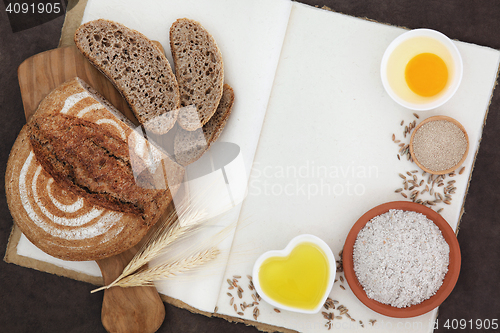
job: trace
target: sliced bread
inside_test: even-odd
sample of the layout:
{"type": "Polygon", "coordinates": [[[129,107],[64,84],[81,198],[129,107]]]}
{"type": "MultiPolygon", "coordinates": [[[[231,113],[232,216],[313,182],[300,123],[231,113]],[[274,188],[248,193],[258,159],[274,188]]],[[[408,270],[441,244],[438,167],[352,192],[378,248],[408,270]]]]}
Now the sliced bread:
{"type": "Polygon", "coordinates": [[[215,40],[200,23],[190,19],[182,18],[173,23],[170,30],[170,45],[175,67],[177,81],[179,85],[181,104],[182,108],[179,113],[178,122],[183,129],[193,131],[201,127],[207,123],[215,112],[222,96],[224,77],[222,56],[215,40]]]}
{"type": "Polygon", "coordinates": [[[111,81],[126,100],[140,123],[145,125],[147,129],[157,134],[163,134],[172,128],[176,121],[180,104],[180,98],[178,85],[170,65],[166,57],[154,43],[141,33],[116,22],[101,19],[82,24],[76,31],[74,38],[75,44],[84,56],[111,81]]]}
{"type": "Polygon", "coordinates": [[[228,84],[224,84],[223,94],[218,107],[215,113],[208,122],[201,128],[194,131],[188,131],[181,129],[178,130],[175,137],[174,146],[174,150],[176,161],[181,165],[185,166],[194,162],[200,158],[209,148],[211,144],[217,140],[225,125],[231,112],[234,100],[234,94],[233,90],[228,84]]]}

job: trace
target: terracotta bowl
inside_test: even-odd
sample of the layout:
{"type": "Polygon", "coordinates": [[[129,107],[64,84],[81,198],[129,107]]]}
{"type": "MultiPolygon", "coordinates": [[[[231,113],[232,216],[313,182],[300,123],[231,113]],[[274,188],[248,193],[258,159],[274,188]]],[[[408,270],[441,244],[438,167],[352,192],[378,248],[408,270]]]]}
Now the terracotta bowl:
{"type": "Polygon", "coordinates": [[[343,267],[345,277],[351,289],[358,299],[365,305],[376,312],[386,316],[398,318],[406,318],[418,316],[428,312],[439,306],[448,296],[453,289],[458,279],[461,263],[461,257],[459,245],[456,236],[454,232],[445,219],[439,214],[433,210],[425,206],[411,202],[405,201],[387,202],[370,210],[360,217],[351,229],[345,241],[343,253],[343,267]],[[387,212],[392,209],[408,211],[413,211],[424,214],[438,226],[450,249],[448,271],[439,290],[430,298],[418,304],[403,308],[399,308],[378,302],[368,297],[359,282],[355,274],[353,266],[353,248],[359,231],[374,217],[387,212]]]}
{"type": "Polygon", "coordinates": [[[428,173],[440,175],[441,174],[447,174],[452,172],[462,165],[467,157],[469,148],[469,139],[466,131],[462,124],[456,120],[450,117],[446,116],[438,115],[440,116],[436,116],[430,117],[424,120],[417,125],[413,131],[410,140],[409,149],[410,147],[410,153],[413,160],[422,170],[428,173]],[[465,136],[467,142],[467,146],[464,154],[462,158],[456,165],[451,168],[444,170],[440,171],[436,171],[430,170],[421,164],[415,156],[413,146],[413,142],[415,134],[421,126],[429,122],[438,120],[445,120],[451,122],[461,129],[465,136]]]}

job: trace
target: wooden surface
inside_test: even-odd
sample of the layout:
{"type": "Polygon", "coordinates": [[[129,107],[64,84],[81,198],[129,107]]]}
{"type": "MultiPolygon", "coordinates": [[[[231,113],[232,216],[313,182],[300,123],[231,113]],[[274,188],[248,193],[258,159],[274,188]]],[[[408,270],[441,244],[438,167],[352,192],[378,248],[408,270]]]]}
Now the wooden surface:
{"type": "MultiPolygon", "coordinates": [[[[25,114],[27,120],[34,114],[41,100],[59,85],[77,76],[94,88],[131,120],[137,122],[122,96],[107,79],[86,60],[73,45],[40,53],[25,60],[18,68],[18,77],[25,114]]],[[[154,287],[140,287],[126,288],[114,287],[104,292],[101,318],[104,326],[108,332],[155,332],[161,325],[165,316],[165,308],[158,293],[154,287]]],[[[123,253],[97,262],[101,270],[105,284],[109,284],[120,274],[137,250],[133,248],[123,253]]]]}
{"type": "Polygon", "coordinates": [[[55,88],[61,84],[77,76],[94,88],[116,107],[119,110],[123,112],[126,116],[137,124],[136,120],[125,101],[109,80],[90,64],[80,53],[75,46],[70,46],[59,48],[40,53],[25,60],[18,68],[18,78],[25,114],[27,120],[33,115],[42,99],[46,96],[55,88]]]}
{"type": "MultiPolygon", "coordinates": [[[[165,317],[165,307],[155,287],[133,287],[127,288],[113,287],[104,291],[103,303],[102,308],[101,317],[103,325],[108,332],[125,333],[143,333],[156,332],[162,324],[165,317]]],[[[103,259],[97,261],[102,273],[105,285],[112,283],[121,273],[124,268],[137,252],[135,247],[119,255],[103,259]]]]}
{"type": "MultiPolygon", "coordinates": [[[[500,174],[496,171],[500,165],[500,155],[497,150],[500,143],[500,90],[496,89],[493,98],[467,199],[458,237],[462,248],[463,266],[457,286],[439,310],[439,321],[435,333],[447,333],[453,331],[442,326],[447,322],[463,320],[472,321],[498,318],[500,294],[498,284],[500,245],[498,238],[500,231],[498,220],[500,193],[500,174]]],[[[0,313],[1,330],[7,332],[94,332],[105,333],[100,320],[101,304],[96,301],[102,294],[90,294],[95,285],[25,267],[21,264],[0,263],[1,294],[4,307],[0,313]]],[[[445,33],[451,38],[500,49],[500,7],[497,0],[487,0],[480,3],[461,0],[438,0],[418,2],[407,0],[396,1],[390,0],[365,1],[301,0],[312,5],[327,5],[339,12],[411,28],[433,28],[445,33]]],[[[21,62],[34,54],[56,47],[60,39],[64,16],[25,31],[13,32],[9,21],[26,21],[30,18],[24,14],[7,16],[4,3],[0,3],[0,8],[5,14],[0,21],[0,31],[2,50],[0,57],[2,62],[0,86],[1,113],[4,124],[2,131],[2,165],[6,164],[11,146],[24,123],[23,108],[15,71],[21,62]]],[[[167,317],[159,332],[210,333],[216,332],[235,333],[259,333],[255,327],[231,323],[223,319],[204,316],[167,304],[167,317]]],[[[12,219],[3,195],[0,207],[2,218],[0,232],[3,248],[7,245],[12,225],[12,219]]],[[[84,0],[70,2],[80,6],[84,0]]],[[[370,325],[365,323],[366,331],[370,330],[370,325]]],[[[475,333],[482,330],[469,329],[475,333]]]]}

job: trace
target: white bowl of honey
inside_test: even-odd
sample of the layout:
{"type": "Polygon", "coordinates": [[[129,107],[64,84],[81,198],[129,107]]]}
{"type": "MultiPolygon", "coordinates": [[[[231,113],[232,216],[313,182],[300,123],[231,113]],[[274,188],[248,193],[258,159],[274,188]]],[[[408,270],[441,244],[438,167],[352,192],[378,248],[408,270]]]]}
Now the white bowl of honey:
{"type": "Polygon", "coordinates": [[[285,310],[304,313],[316,313],[320,311],[332,289],[336,273],[336,265],[335,258],[329,246],[321,239],[313,235],[305,234],[293,238],[283,250],[268,251],[260,256],[255,263],[253,269],[253,280],[256,290],[263,300],[275,307],[285,310]]]}
{"type": "Polygon", "coordinates": [[[414,29],[402,34],[392,41],[384,53],[381,64],[381,75],[383,86],[391,98],[399,104],[411,110],[422,111],[434,109],[444,104],[455,94],[462,80],[463,68],[462,58],[455,44],[445,35],[437,31],[429,29],[414,29]]]}

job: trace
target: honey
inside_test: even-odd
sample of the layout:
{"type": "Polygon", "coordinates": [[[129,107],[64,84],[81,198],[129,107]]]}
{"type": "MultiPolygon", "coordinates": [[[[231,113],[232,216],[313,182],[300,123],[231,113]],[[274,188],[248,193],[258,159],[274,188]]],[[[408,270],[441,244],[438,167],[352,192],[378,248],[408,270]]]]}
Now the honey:
{"type": "Polygon", "coordinates": [[[317,307],[322,300],[328,286],[329,276],[329,265],[327,256],[320,247],[311,242],[301,242],[288,255],[283,257],[277,256],[266,259],[262,264],[259,271],[259,279],[261,287],[268,297],[281,304],[290,307],[306,310],[311,310],[317,307]]]}

